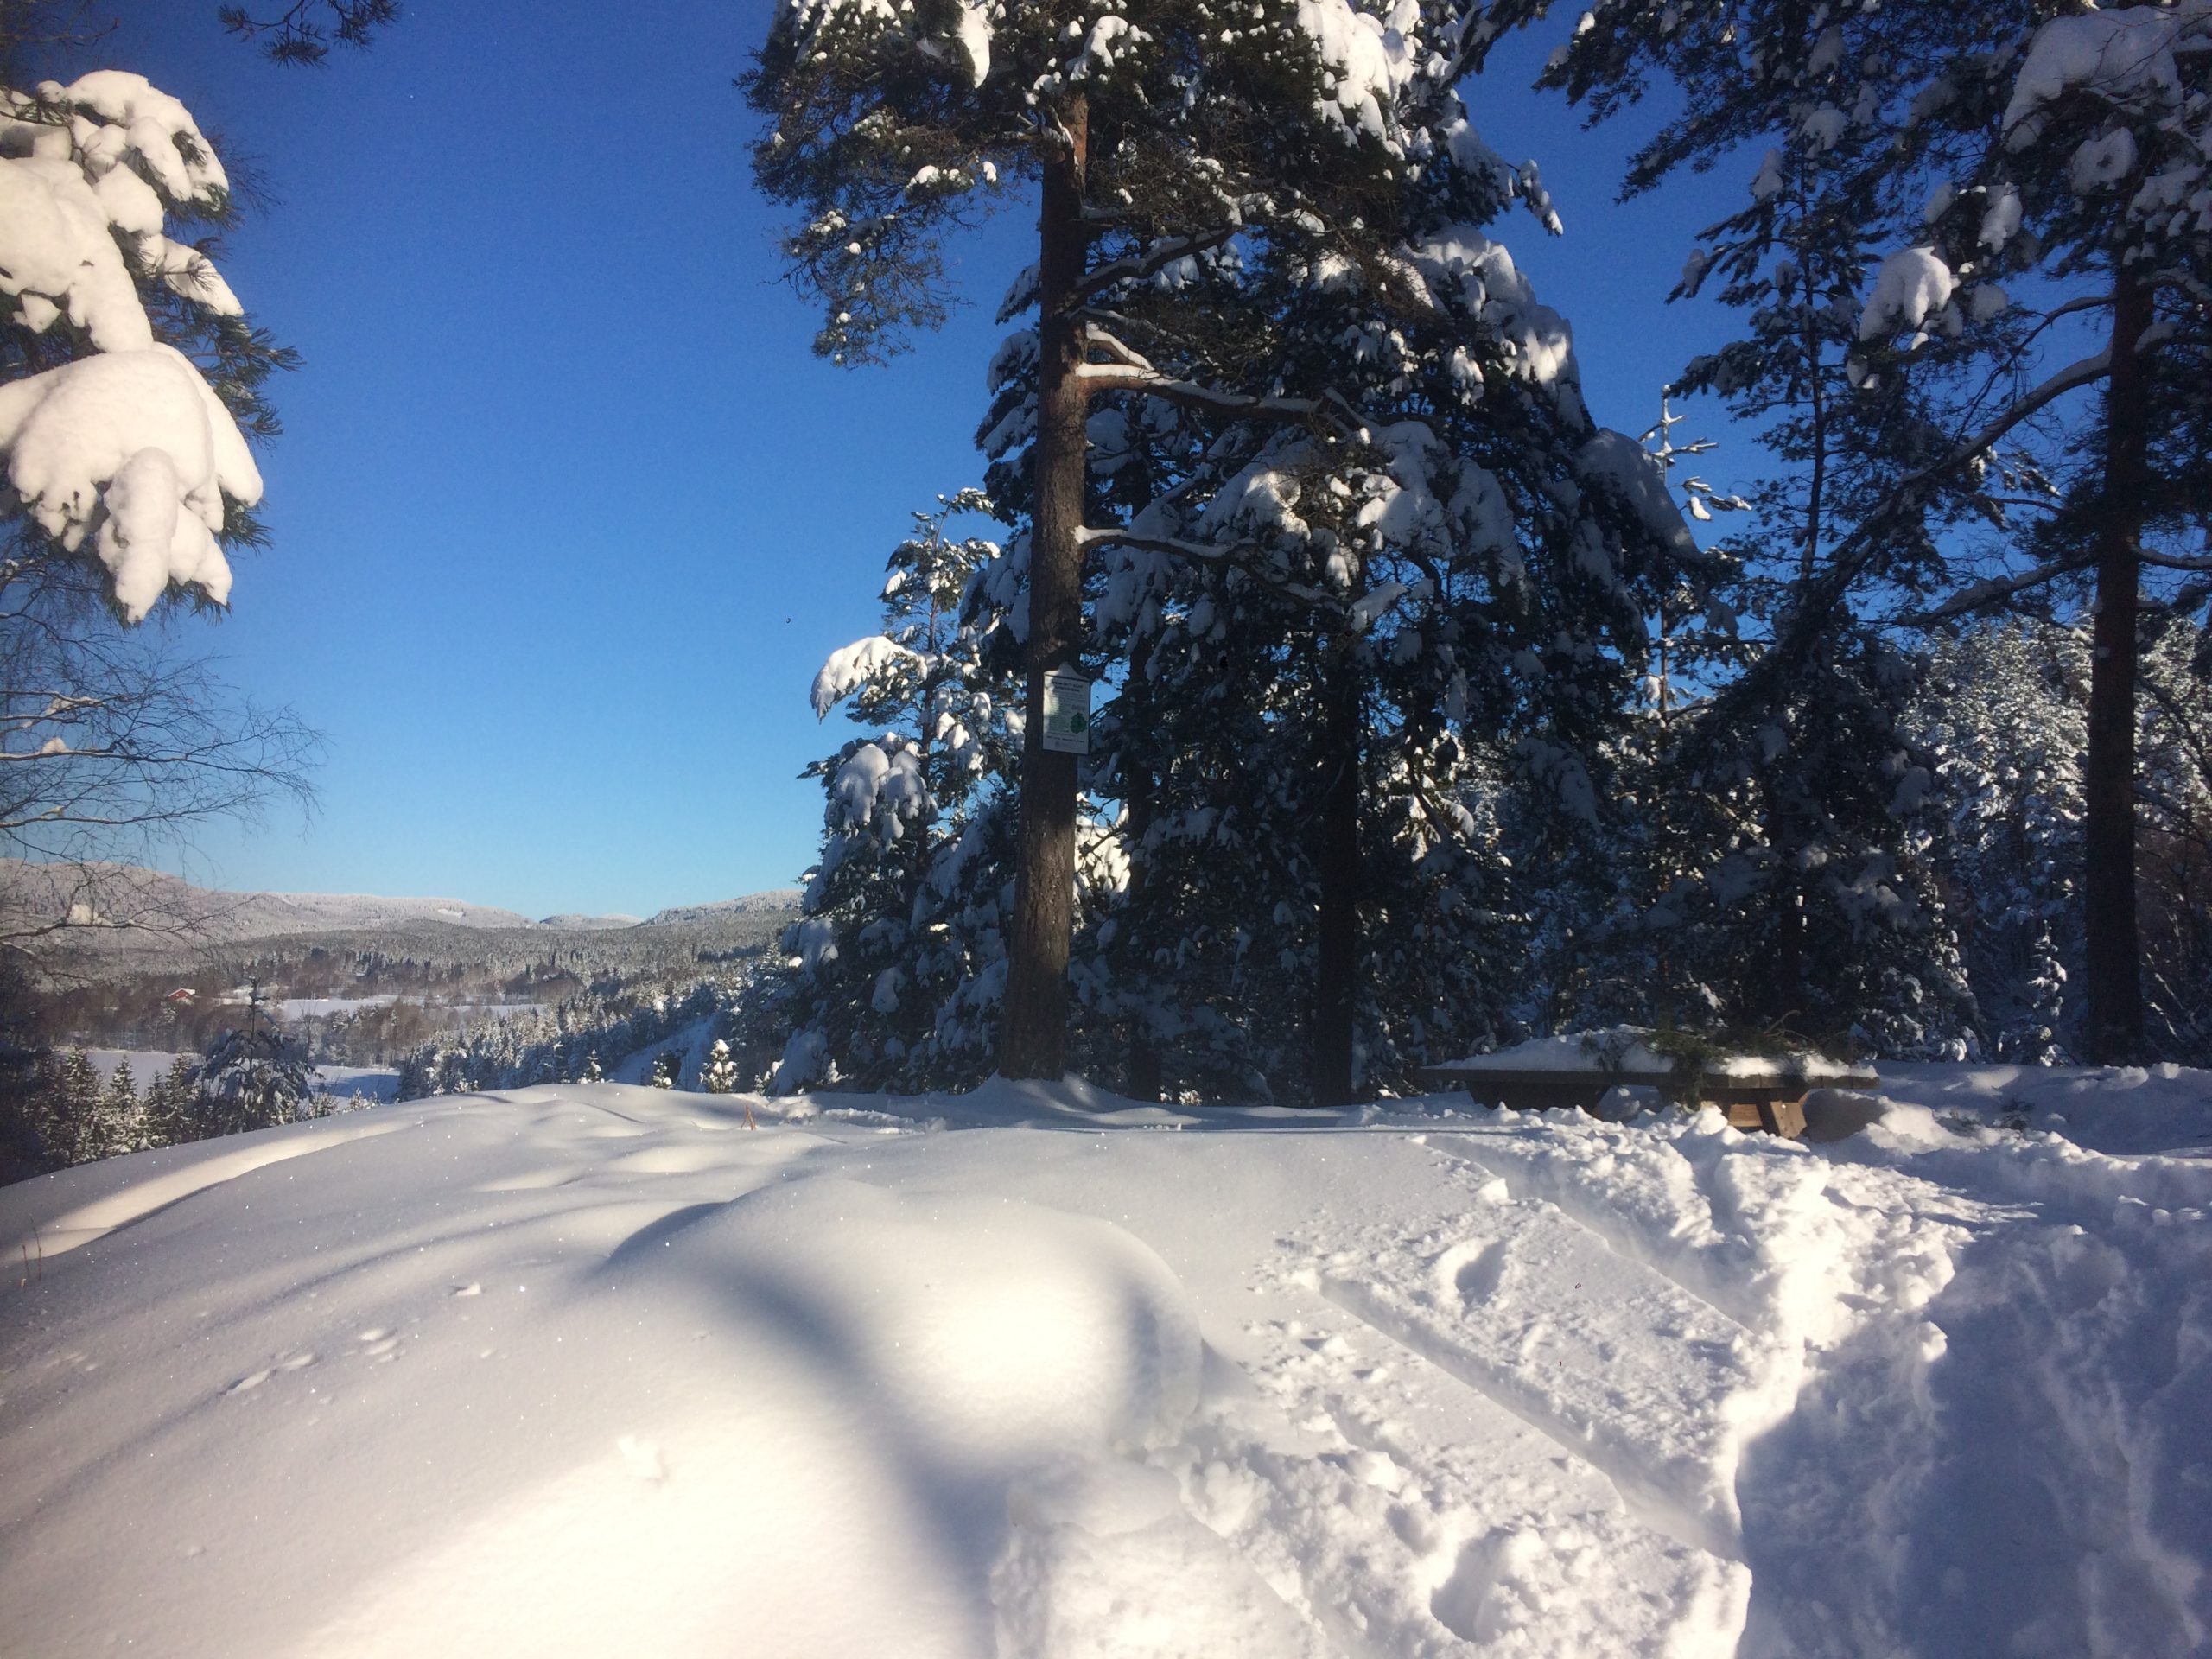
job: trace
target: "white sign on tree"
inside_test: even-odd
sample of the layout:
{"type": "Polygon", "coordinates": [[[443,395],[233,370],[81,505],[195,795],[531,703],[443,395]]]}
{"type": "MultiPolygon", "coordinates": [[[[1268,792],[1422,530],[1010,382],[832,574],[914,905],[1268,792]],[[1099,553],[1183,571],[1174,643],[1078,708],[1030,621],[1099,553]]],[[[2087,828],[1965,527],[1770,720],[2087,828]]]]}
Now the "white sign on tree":
{"type": "Polygon", "coordinates": [[[1090,680],[1077,673],[1058,671],[1046,675],[1044,683],[1044,720],[1043,747],[1046,751],[1083,754],[1090,753],[1090,680]]]}

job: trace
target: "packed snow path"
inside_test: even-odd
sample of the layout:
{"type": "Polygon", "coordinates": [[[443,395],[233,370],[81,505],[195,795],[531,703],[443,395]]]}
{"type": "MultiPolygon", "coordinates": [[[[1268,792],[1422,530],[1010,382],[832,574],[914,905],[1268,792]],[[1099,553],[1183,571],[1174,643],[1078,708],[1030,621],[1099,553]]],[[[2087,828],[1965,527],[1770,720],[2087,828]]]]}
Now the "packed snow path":
{"type": "Polygon", "coordinates": [[[2183,1655],[2212,1650],[2212,1077],[1923,1070],[1898,1091],[1923,1101],[1826,1147],[1738,1136],[1710,1115],[1616,1127],[1577,1116],[1471,1113],[1459,1096],[1340,1117],[1139,1109],[1082,1091],[994,1084],[964,1099],[816,1098],[826,1109],[744,1132],[737,1101],[601,1084],[420,1102],[92,1166],[0,1192],[0,1653],[255,1655],[1093,1656],[2183,1655]],[[2077,1126],[2128,1121],[2173,1153],[2116,1158],[2047,1133],[1977,1127],[2007,1104],[2049,1114],[2057,1090],[2077,1126]]]}

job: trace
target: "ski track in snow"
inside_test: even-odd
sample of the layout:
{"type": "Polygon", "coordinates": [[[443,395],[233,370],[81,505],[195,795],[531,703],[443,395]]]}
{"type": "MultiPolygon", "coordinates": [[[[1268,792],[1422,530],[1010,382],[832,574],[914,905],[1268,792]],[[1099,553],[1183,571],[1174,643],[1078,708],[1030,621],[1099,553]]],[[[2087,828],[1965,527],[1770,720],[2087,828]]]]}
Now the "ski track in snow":
{"type": "Polygon", "coordinates": [[[2212,1652],[2212,1469],[2201,1434],[2212,1400],[2212,1164],[2094,1155],[2047,1136],[1949,1133],[1912,1111],[1825,1152],[1737,1135],[1710,1118],[1621,1125],[1408,1104],[1358,1122],[1175,1113],[1030,1085],[913,1101],[753,1103],[766,1128],[745,1132],[738,1101],[605,1084],[424,1102],[92,1166],[0,1192],[15,1273],[0,1295],[0,1650],[66,1658],[130,1642],[175,1655],[425,1656],[481,1651],[868,1655],[1433,1659],[1471,1654],[1828,1659],[1994,1650],[2127,1658],[2212,1652]],[[264,1594],[276,1540],[321,1540],[264,1594]],[[88,1586],[80,1563],[97,1552],[118,1571],[88,1586]]]}

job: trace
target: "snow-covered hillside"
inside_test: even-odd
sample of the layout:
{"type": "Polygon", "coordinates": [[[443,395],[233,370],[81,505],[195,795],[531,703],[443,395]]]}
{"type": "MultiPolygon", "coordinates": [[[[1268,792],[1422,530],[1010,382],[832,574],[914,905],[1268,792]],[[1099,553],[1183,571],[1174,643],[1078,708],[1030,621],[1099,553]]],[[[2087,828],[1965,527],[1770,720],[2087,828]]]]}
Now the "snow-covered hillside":
{"type": "Polygon", "coordinates": [[[262,1655],[1252,1656],[2190,1654],[2207,1651],[2212,1563],[2212,1077],[1914,1069],[1871,1128],[1818,1147],[1737,1135],[1712,1115],[1634,1123],[1473,1111],[1457,1096],[1339,1116],[1141,1109],[1082,1090],[994,1084],[964,1098],[817,1097],[798,1106],[722,1098],[599,1084],[413,1103],[88,1166],[0,1192],[0,1652],[262,1655]],[[2168,1155],[2115,1157],[2052,1134],[2151,1099],[2168,1155]]]}
{"type": "MultiPolygon", "coordinates": [[[[165,873],[122,865],[93,865],[103,901],[116,912],[98,918],[120,930],[111,934],[94,928],[70,936],[74,943],[90,945],[111,938],[129,943],[142,937],[120,925],[164,934],[187,931],[195,938],[228,942],[334,931],[443,926],[482,931],[535,930],[608,932],[642,925],[635,916],[561,913],[537,920],[514,911],[453,899],[347,894],[223,891],[201,887],[165,873]]],[[[0,904],[36,914],[67,914],[74,868],[0,858],[0,904]]],[[[775,890],[733,899],[658,912],[646,925],[677,925],[724,915],[768,912],[796,906],[797,891],[775,890]]]]}

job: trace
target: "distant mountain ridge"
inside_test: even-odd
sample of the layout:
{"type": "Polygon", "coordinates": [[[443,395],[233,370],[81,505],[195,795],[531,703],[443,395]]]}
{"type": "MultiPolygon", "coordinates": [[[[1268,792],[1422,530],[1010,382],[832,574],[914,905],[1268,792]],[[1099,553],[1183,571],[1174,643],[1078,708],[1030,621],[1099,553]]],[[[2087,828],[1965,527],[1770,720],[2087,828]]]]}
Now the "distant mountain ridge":
{"type": "Polygon", "coordinates": [[[302,934],[441,925],[478,931],[607,931],[644,925],[682,925],[728,916],[796,907],[799,894],[792,889],[661,911],[643,923],[632,916],[558,913],[537,920],[513,911],[454,899],[261,892],[235,893],[204,888],[163,873],[124,865],[52,866],[0,858],[0,909],[20,914],[71,917],[81,925],[58,937],[88,944],[103,935],[189,934],[223,942],[302,934]]]}
{"type": "Polygon", "coordinates": [[[771,889],[729,899],[664,909],[656,912],[642,925],[650,926],[677,925],[701,922],[730,915],[798,908],[803,894],[802,889],[771,889]]]}

